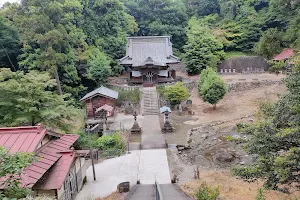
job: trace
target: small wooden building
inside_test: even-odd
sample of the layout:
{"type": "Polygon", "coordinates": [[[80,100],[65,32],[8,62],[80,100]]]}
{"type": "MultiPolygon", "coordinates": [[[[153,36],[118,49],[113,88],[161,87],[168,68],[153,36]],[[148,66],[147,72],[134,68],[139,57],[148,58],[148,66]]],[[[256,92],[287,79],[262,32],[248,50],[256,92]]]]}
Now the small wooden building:
{"type": "MultiPolygon", "coordinates": [[[[0,128],[0,145],[8,149],[10,153],[23,152],[34,153],[38,159],[25,169],[24,170],[21,176],[21,187],[32,189],[32,196],[47,195],[52,196],[59,200],[74,200],[77,194],[81,189],[86,178],[86,170],[88,166],[85,159],[85,155],[89,152],[78,152],[74,150],[73,145],[80,135],[75,134],[66,134],[64,135],[50,132],[41,125],[35,126],[16,127],[8,128],[0,128]]],[[[0,190],[5,188],[1,182],[5,181],[2,176],[0,180],[0,190]]]]}
{"type": "Polygon", "coordinates": [[[86,104],[86,114],[87,118],[93,118],[95,119],[99,117],[100,112],[96,112],[98,108],[103,107],[101,106],[107,105],[113,107],[113,110],[108,112],[107,116],[113,116],[115,111],[115,103],[118,98],[119,94],[117,91],[102,86],[85,95],[80,101],[84,101],[86,104]]]}
{"type": "Polygon", "coordinates": [[[120,64],[124,66],[129,74],[129,84],[136,84],[153,85],[158,83],[162,83],[171,82],[175,80],[176,76],[176,71],[171,66],[180,63],[180,59],[173,55],[172,44],[170,40],[170,36],[143,36],[139,37],[129,37],[126,52],[126,56],[119,60],[120,64]]]}

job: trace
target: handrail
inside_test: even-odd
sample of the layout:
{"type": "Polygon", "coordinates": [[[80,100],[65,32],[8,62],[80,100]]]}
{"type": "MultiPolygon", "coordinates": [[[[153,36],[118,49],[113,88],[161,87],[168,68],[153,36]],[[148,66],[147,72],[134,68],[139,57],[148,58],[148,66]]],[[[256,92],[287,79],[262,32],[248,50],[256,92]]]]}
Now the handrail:
{"type": "Polygon", "coordinates": [[[156,200],[163,200],[163,198],[161,190],[158,182],[156,180],[155,182],[155,186],[156,196],[156,200]]]}

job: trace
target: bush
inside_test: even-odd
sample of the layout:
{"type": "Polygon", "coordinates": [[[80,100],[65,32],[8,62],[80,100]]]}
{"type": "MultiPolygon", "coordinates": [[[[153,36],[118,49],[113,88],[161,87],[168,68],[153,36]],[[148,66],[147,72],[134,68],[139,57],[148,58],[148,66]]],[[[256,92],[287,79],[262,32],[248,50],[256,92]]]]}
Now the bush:
{"type": "Polygon", "coordinates": [[[80,135],[80,136],[78,140],[76,141],[74,145],[75,149],[90,149],[90,147],[94,148],[98,148],[97,139],[98,139],[98,135],[96,134],[87,134],[82,132],[78,134],[80,135]]]}
{"type": "Polygon", "coordinates": [[[263,188],[259,188],[257,192],[256,199],[257,200],[265,200],[264,195],[264,189],[263,188]]]}
{"type": "Polygon", "coordinates": [[[179,82],[174,85],[169,86],[165,87],[164,91],[165,95],[164,95],[169,102],[173,105],[179,104],[183,101],[188,99],[189,95],[188,89],[185,87],[184,87],[182,82],[179,82]]]}
{"type": "Polygon", "coordinates": [[[216,108],[216,104],[224,97],[227,91],[226,85],[224,81],[221,78],[215,71],[215,70],[211,68],[207,68],[201,72],[200,79],[198,83],[198,90],[200,95],[204,102],[207,102],[215,106],[213,107],[216,108]]]}
{"type": "Polygon", "coordinates": [[[106,135],[101,137],[97,139],[97,147],[101,150],[121,150],[123,153],[125,150],[125,145],[123,140],[119,132],[116,133],[111,135],[106,135]]]}
{"type": "Polygon", "coordinates": [[[119,92],[119,98],[117,99],[116,104],[117,106],[121,106],[125,104],[127,103],[125,102],[132,104],[139,104],[141,95],[141,91],[139,89],[135,89],[133,90],[121,90],[117,91],[119,92]]]}
{"type": "Polygon", "coordinates": [[[195,195],[197,199],[198,200],[217,200],[217,198],[218,198],[220,194],[219,187],[215,188],[214,188],[210,186],[206,183],[202,183],[200,187],[196,193],[195,195]]]}

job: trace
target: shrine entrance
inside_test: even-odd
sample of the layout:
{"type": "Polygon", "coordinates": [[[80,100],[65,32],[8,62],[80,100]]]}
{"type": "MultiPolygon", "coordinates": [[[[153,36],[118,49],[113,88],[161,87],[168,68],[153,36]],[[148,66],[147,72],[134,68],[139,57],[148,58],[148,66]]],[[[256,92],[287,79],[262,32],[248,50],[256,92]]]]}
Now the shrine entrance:
{"type": "Polygon", "coordinates": [[[154,73],[150,72],[147,72],[146,75],[146,81],[150,83],[154,82],[153,81],[154,73]]]}

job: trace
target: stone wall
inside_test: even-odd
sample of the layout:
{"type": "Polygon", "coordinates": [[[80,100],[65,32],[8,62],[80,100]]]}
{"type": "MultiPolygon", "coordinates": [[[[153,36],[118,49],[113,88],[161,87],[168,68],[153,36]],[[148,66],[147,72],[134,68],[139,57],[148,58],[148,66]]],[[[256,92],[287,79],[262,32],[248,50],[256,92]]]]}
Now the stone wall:
{"type": "Polygon", "coordinates": [[[228,59],[223,61],[218,67],[218,72],[221,74],[233,74],[240,73],[238,74],[257,73],[263,73],[263,72],[268,70],[269,65],[266,59],[260,56],[240,56],[242,57],[237,57],[228,59]]]}
{"type": "Polygon", "coordinates": [[[242,82],[232,83],[228,84],[229,91],[233,91],[237,92],[242,91],[249,90],[265,86],[275,85],[274,84],[282,85],[284,84],[284,80],[282,79],[280,80],[268,80],[258,81],[246,82],[242,82]]]}

